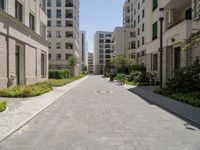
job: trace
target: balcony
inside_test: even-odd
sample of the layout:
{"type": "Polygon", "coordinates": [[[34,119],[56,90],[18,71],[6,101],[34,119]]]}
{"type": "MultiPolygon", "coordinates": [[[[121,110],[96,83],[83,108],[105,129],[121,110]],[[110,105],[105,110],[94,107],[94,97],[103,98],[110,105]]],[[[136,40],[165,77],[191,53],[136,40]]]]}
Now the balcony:
{"type": "Polygon", "coordinates": [[[192,21],[190,20],[185,19],[177,21],[170,25],[164,34],[164,46],[169,46],[179,42],[181,42],[188,38],[191,35],[192,31],[192,21]]]}

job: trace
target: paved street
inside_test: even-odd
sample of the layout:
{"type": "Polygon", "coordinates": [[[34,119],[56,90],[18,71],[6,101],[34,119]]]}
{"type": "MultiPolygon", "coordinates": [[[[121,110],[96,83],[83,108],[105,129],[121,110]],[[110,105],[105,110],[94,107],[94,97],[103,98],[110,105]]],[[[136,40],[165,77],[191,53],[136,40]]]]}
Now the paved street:
{"type": "Polygon", "coordinates": [[[90,76],[78,86],[71,90],[42,112],[27,124],[0,144],[0,150],[200,150],[200,130],[174,115],[154,105],[150,104],[134,94],[130,92],[123,87],[110,82],[98,76],[90,76]]]}

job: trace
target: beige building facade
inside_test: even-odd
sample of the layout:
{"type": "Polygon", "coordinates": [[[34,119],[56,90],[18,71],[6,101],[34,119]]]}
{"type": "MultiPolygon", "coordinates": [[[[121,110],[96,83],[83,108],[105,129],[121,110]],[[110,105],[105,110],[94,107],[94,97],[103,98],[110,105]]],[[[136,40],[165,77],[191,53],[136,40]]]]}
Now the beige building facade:
{"type": "Polygon", "coordinates": [[[196,48],[187,50],[187,51],[183,50],[184,41],[190,37],[191,33],[195,32],[198,28],[196,24],[192,20],[192,0],[185,0],[184,2],[181,0],[156,0],[152,1],[147,1],[146,11],[148,11],[146,18],[146,23],[149,28],[149,31],[146,36],[147,42],[147,71],[151,73],[152,75],[156,75],[158,81],[160,77],[160,55],[159,51],[160,45],[160,27],[159,16],[160,18],[159,8],[164,8],[164,20],[163,25],[164,23],[163,36],[163,59],[162,57],[163,63],[163,84],[167,83],[167,80],[173,77],[174,70],[192,64],[196,59],[200,57],[200,49],[196,48]]]}
{"type": "Polygon", "coordinates": [[[110,63],[111,59],[112,42],[112,32],[101,31],[97,31],[95,34],[94,39],[94,48],[93,61],[94,65],[93,66],[94,70],[94,74],[99,75],[101,75],[105,73],[105,70],[106,64],[110,63]]]}
{"type": "Polygon", "coordinates": [[[47,22],[46,9],[46,0],[0,0],[0,88],[4,88],[12,86],[30,84],[45,80],[48,78],[48,43],[46,39],[46,26],[47,22]]]}
{"type": "MultiPolygon", "coordinates": [[[[48,24],[48,28],[47,35],[49,43],[49,69],[54,70],[59,69],[57,70],[64,69],[70,69],[67,65],[67,61],[70,56],[75,56],[76,58],[79,63],[80,44],[80,40],[79,19],[79,0],[47,0],[47,8],[48,24]]],[[[80,64],[78,63],[75,67],[75,74],[79,74],[80,68],[80,64]]]]}

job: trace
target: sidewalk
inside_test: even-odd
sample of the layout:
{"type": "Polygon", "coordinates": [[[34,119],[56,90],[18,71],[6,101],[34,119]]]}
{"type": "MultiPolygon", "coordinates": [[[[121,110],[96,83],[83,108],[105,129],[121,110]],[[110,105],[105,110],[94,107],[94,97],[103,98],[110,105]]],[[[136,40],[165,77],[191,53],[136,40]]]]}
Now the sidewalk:
{"type": "Polygon", "coordinates": [[[22,126],[29,121],[39,113],[62,96],[71,89],[79,84],[86,79],[87,79],[88,76],[85,77],[80,79],[64,86],[62,87],[54,88],[54,90],[50,92],[37,97],[27,98],[18,98],[14,99],[8,98],[0,98],[1,99],[6,100],[8,106],[5,112],[0,113],[0,142],[22,126]]]}
{"type": "Polygon", "coordinates": [[[179,116],[197,124],[200,125],[200,108],[189,105],[175,100],[161,95],[155,94],[153,91],[153,90],[158,87],[143,86],[145,87],[136,86],[124,85],[128,90],[143,98],[149,102],[149,103],[158,105],[158,106],[167,110],[179,116]]]}

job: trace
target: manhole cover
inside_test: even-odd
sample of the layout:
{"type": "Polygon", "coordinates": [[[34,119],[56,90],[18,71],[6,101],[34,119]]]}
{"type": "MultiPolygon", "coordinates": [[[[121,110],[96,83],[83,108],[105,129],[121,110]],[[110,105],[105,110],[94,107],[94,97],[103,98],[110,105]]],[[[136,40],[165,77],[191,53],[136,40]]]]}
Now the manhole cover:
{"type": "Polygon", "coordinates": [[[111,91],[103,90],[99,90],[94,92],[97,94],[112,94],[114,92],[111,91]]]}

